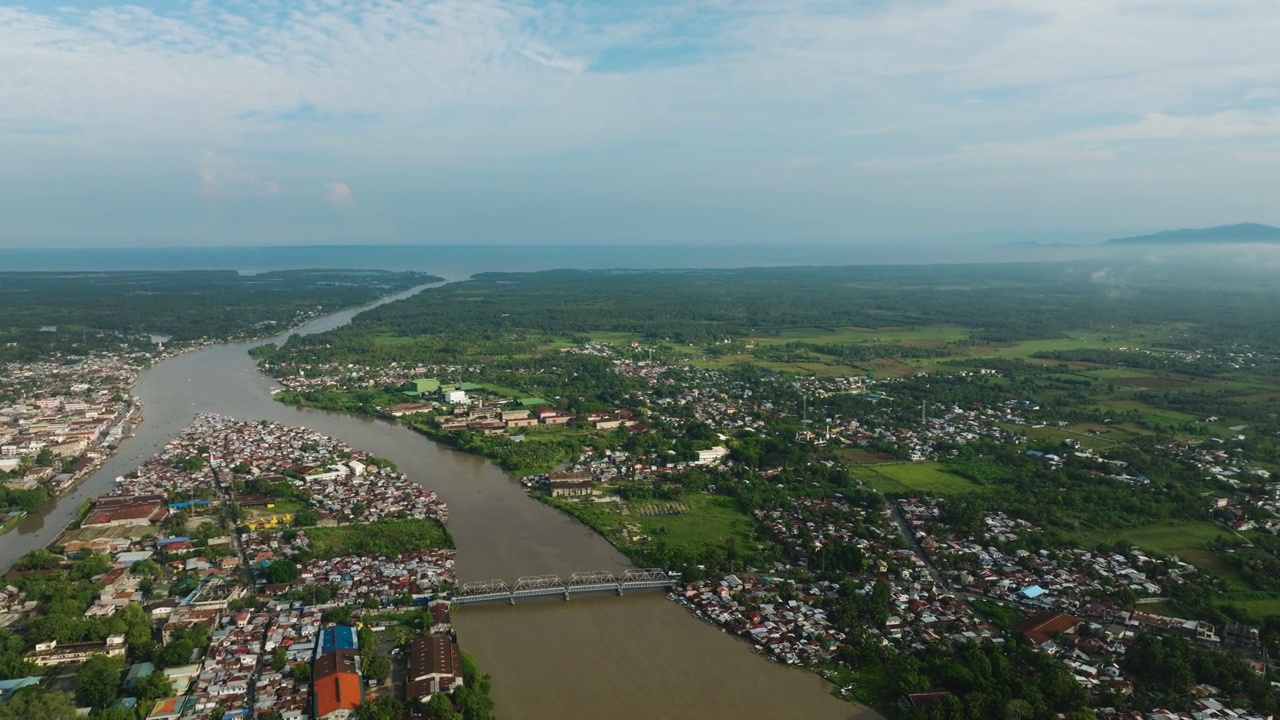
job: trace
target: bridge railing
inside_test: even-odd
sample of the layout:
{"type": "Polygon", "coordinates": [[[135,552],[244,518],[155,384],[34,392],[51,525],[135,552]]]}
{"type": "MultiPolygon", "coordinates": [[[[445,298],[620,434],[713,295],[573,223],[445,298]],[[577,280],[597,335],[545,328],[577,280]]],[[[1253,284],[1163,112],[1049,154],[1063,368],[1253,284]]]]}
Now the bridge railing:
{"type": "Polygon", "coordinates": [[[626,589],[654,588],[672,586],[679,582],[678,576],[673,576],[661,569],[645,569],[631,568],[616,576],[608,571],[574,572],[566,582],[556,575],[527,576],[519,578],[513,587],[502,580],[477,581],[465,583],[453,594],[453,601],[461,604],[495,600],[507,600],[514,603],[515,598],[562,594],[567,598],[571,593],[610,590],[620,593],[626,589]]]}

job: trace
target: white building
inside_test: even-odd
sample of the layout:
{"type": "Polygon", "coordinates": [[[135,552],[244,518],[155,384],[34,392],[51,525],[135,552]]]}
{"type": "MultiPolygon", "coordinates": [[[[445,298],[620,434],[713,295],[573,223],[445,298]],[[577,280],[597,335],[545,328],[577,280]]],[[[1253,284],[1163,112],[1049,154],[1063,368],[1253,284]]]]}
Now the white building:
{"type": "Polygon", "coordinates": [[[728,456],[729,450],[722,446],[716,446],[710,449],[698,451],[698,458],[694,463],[698,465],[706,465],[716,463],[728,456]]]}

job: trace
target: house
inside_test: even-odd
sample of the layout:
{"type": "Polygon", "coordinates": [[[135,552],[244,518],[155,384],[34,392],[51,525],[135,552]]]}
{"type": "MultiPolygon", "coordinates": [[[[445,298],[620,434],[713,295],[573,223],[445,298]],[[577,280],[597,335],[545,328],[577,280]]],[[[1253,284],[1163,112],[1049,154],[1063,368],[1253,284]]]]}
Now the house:
{"type": "Polygon", "coordinates": [[[428,610],[432,618],[431,626],[429,630],[431,634],[440,634],[447,633],[452,631],[450,612],[448,603],[444,601],[432,601],[429,605],[428,610]]]}
{"type": "Polygon", "coordinates": [[[411,701],[416,699],[425,703],[437,692],[450,692],[463,684],[461,657],[459,646],[447,636],[436,635],[415,638],[410,644],[406,696],[411,701]]]}
{"type": "Polygon", "coordinates": [[[1024,636],[1029,642],[1038,647],[1044,645],[1051,640],[1053,636],[1059,632],[1071,632],[1081,621],[1080,619],[1064,613],[1051,611],[1044,611],[1032,615],[1017,626],[1016,630],[1024,636]]]}

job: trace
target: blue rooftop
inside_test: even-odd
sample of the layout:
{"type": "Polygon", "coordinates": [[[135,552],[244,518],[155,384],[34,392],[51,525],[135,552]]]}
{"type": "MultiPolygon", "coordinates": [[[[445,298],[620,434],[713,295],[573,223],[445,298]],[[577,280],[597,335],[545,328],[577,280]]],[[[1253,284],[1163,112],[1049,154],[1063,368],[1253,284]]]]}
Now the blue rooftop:
{"type": "Polygon", "coordinates": [[[355,628],[339,625],[324,629],[320,636],[317,657],[338,650],[357,650],[358,641],[355,628]]]}
{"type": "Polygon", "coordinates": [[[1033,585],[1023,589],[1020,592],[1023,596],[1029,599],[1033,599],[1043,595],[1046,591],[1041,587],[1037,585],[1033,585]]]}

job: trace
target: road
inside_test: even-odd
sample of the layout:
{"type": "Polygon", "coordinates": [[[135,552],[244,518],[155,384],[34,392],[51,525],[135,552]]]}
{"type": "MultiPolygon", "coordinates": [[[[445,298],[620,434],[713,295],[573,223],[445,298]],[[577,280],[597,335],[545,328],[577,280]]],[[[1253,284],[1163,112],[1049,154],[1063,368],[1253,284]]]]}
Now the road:
{"type": "MultiPolygon", "coordinates": [[[[951,592],[951,587],[934,565],[930,556],[926,554],[905,519],[902,515],[899,506],[892,503],[890,513],[908,543],[911,550],[922,560],[927,571],[940,591],[951,592]]],[[[970,614],[977,616],[981,616],[973,607],[968,596],[961,592],[955,592],[954,595],[970,614]]],[[[1002,634],[998,628],[990,626],[992,638],[1001,638],[1002,634]]]]}

